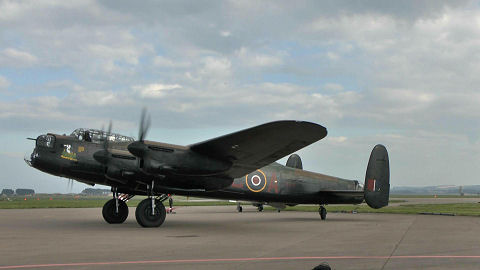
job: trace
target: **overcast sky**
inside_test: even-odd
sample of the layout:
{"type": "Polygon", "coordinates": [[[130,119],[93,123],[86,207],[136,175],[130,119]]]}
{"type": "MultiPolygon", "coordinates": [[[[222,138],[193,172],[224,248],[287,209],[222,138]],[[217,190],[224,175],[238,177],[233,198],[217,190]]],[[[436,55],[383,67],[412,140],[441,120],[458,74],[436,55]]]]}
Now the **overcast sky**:
{"type": "MultiPolygon", "coordinates": [[[[23,155],[31,153],[35,142],[24,140],[46,132],[69,133],[78,127],[100,128],[112,118],[115,132],[136,136],[141,108],[146,105],[152,116],[152,127],[147,139],[179,144],[189,144],[266,122],[283,119],[306,120],[321,124],[328,129],[329,135],[324,139],[300,151],[305,169],[351,179],[363,180],[371,148],[379,142],[389,149],[392,186],[454,184],[458,185],[479,184],[478,169],[480,162],[480,2],[460,1],[285,1],[72,1],[2,1],[0,8],[0,188],[33,188],[38,192],[68,192],[67,180],[41,173],[23,163],[23,155]]],[[[75,183],[72,191],[81,191],[86,185],[75,183]]]]}

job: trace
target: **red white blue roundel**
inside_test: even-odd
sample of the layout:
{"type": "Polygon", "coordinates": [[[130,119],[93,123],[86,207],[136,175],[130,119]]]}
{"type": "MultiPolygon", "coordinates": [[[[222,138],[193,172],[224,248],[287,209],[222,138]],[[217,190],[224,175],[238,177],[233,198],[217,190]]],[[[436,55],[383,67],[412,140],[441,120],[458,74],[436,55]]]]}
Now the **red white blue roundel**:
{"type": "Polygon", "coordinates": [[[266,176],[261,170],[257,170],[257,171],[251,173],[247,175],[246,176],[246,184],[249,190],[253,192],[259,192],[265,189],[265,188],[267,184],[266,176]]]}

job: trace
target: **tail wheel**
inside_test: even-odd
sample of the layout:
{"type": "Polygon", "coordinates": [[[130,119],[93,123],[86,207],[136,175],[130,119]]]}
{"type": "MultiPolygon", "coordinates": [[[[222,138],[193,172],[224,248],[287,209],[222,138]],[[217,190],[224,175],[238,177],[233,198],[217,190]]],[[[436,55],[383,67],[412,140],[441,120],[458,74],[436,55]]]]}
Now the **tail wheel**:
{"type": "Polygon", "coordinates": [[[118,224],[122,223],[127,219],[129,212],[127,204],[124,201],[118,200],[118,211],[117,213],[116,206],[116,200],[114,199],[110,199],[112,200],[107,201],[103,207],[102,212],[102,214],[106,222],[110,224],[118,224]]]}
{"type": "Polygon", "coordinates": [[[152,216],[152,204],[151,199],[145,199],[140,202],[137,207],[135,213],[136,219],[139,225],[143,227],[158,227],[162,225],[166,217],[166,210],[162,202],[158,200],[155,201],[155,208],[152,216]]]}
{"type": "Polygon", "coordinates": [[[327,211],[325,208],[326,207],[321,206],[319,210],[319,215],[320,213],[321,220],[325,220],[326,219],[327,211]]]}

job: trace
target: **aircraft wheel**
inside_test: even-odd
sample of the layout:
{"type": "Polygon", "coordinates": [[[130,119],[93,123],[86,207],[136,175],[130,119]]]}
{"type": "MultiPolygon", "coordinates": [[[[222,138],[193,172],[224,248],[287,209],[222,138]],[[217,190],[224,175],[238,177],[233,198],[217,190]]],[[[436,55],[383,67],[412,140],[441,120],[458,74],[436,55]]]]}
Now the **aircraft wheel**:
{"type": "Polygon", "coordinates": [[[122,223],[127,219],[129,212],[127,204],[124,201],[118,200],[118,213],[116,213],[116,204],[115,199],[110,199],[112,200],[107,201],[103,207],[102,212],[102,214],[106,222],[110,224],[118,224],[122,223]]]}
{"type": "Polygon", "coordinates": [[[163,224],[166,217],[166,210],[162,202],[156,199],[155,204],[154,215],[152,215],[152,210],[151,199],[148,198],[141,201],[138,205],[135,212],[136,219],[139,225],[143,227],[158,227],[163,224]]]}
{"type": "Polygon", "coordinates": [[[237,210],[240,214],[243,210],[242,206],[237,206],[237,210]]]}
{"type": "Polygon", "coordinates": [[[321,206],[319,210],[319,215],[320,213],[321,220],[325,220],[326,219],[327,211],[325,208],[326,207],[321,206]]]}
{"type": "Polygon", "coordinates": [[[262,212],[263,210],[263,205],[259,205],[257,208],[259,212],[262,212]]]}

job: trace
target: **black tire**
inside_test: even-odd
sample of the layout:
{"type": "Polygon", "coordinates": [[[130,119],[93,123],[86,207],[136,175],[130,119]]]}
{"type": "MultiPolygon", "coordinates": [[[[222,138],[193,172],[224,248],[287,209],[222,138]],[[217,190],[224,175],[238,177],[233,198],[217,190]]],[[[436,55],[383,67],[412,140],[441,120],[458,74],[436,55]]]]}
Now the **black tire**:
{"type": "Polygon", "coordinates": [[[143,227],[158,227],[162,225],[165,220],[166,216],[166,210],[162,202],[158,200],[155,201],[155,215],[152,215],[151,199],[146,199],[141,201],[138,205],[135,212],[136,219],[139,225],[143,227]]]}
{"type": "Polygon", "coordinates": [[[102,212],[103,217],[106,222],[110,224],[118,224],[122,223],[127,219],[129,212],[128,206],[127,205],[124,201],[118,200],[118,213],[116,213],[116,204],[115,199],[110,199],[112,200],[107,201],[103,207],[102,212]]]}
{"type": "Polygon", "coordinates": [[[259,212],[261,212],[265,209],[263,209],[263,205],[259,205],[257,208],[259,212]]]}
{"type": "Polygon", "coordinates": [[[319,212],[321,219],[321,220],[325,220],[326,218],[327,212],[325,208],[324,207],[320,207],[319,212]]]}
{"type": "Polygon", "coordinates": [[[238,206],[237,209],[237,210],[240,214],[243,210],[242,206],[238,206]]]}

